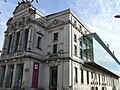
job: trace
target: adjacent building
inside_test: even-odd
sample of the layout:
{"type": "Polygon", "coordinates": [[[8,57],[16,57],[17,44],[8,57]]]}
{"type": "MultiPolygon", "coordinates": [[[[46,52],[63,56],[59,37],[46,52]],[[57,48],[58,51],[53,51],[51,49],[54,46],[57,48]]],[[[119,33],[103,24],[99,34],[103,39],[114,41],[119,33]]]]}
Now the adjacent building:
{"type": "Polygon", "coordinates": [[[57,90],[112,90],[119,90],[119,76],[110,69],[105,67],[105,65],[99,61],[113,60],[119,68],[119,62],[114,55],[109,49],[102,41],[96,33],[92,33],[85,25],[84,23],[79,20],[79,19],[70,9],[48,15],[46,15],[39,11],[34,7],[32,6],[30,2],[26,0],[18,4],[13,13],[13,17],[10,18],[7,22],[7,30],[5,31],[5,35],[3,48],[0,63],[0,90],[57,90]]]}

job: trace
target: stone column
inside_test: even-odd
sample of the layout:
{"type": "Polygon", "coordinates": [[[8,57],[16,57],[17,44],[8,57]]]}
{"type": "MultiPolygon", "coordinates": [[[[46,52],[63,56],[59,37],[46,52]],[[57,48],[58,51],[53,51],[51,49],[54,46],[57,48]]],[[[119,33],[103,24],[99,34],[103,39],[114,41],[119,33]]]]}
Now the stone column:
{"type": "Polygon", "coordinates": [[[23,74],[22,83],[22,87],[26,88],[29,87],[29,73],[30,71],[29,66],[29,62],[31,61],[27,60],[27,57],[26,60],[24,63],[23,74]]]}
{"type": "Polygon", "coordinates": [[[23,36],[22,38],[23,34],[22,36],[23,32],[23,29],[22,31],[21,29],[20,34],[19,40],[18,47],[17,51],[21,51],[21,49],[22,45],[20,44],[22,44],[22,40],[23,36]]]}
{"type": "Polygon", "coordinates": [[[2,66],[0,66],[0,87],[1,87],[3,82],[2,81],[2,80],[3,76],[2,78],[3,73],[2,66]]]}
{"type": "Polygon", "coordinates": [[[32,46],[32,33],[33,35],[32,30],[33,29],[32,25],[29,29],[28,39],[27,50],[31,50],[32,46]]]}
{"type": "Polygon", "coordinates": [[[21,41],[20,47],[20,51],[24,51],[25,50],[24,46],[25,42],[24,44],[25,40],[25,31],[23,29],[21,32],[22,34],[20,38],[20,43],[21,41]]]}
{"type": "Polygon", "coordinates": [[[8,35],[5,35],[3,47],[3,54],[7,54],[8,42],[8,35]]]}
{"type": "Polygon", "coordinates": [[[13,44],[14,46],[14,41],[15,31],[12,35],[10,47],[10,53],[13,52],[14,48],[13,44]]]}
{"type": "Polygon", "coordinates": [[[5,87],[6,80],[8,71],[8,65],[6,65],[5,74],[4,76],[3,87],[5,87]]]}
{"type": "Polygon", "coordinates": [[[12,88],[15,86],[16,76],[17,71],[16,73],[17,68],[17,64],[14,64],[13,76],[12,81],[12,88]]]}
{"type": "Polygon", "coordinates": [[[17,32],[15,32],[14,35],[14,39],[12,52],[15,52],[16,46],[16,42],[17,36],[17,32]]]}

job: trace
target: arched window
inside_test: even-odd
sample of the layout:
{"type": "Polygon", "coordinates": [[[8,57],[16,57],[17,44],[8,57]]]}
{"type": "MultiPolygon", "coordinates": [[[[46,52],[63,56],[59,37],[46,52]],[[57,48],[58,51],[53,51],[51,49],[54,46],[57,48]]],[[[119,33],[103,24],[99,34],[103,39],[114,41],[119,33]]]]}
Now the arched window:
{"type": "Polygon", "coordinates": [[[98,90],[98,87],[96,87],[96,90],[98,90]]]}
{"type": "Polygon", "coordinates": [[[94,90],[94,87],[91,87],[91,90],[94,90]]]}

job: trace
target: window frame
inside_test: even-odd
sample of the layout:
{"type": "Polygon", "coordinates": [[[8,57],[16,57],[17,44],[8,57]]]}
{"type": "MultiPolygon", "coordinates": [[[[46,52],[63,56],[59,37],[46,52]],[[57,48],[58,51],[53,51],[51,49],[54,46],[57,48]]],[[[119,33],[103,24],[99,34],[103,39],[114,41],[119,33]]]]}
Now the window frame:
{"type": "Polygon", "coordinates": [[[53,54],[56,54],[58,49],[56,48],[58,48],[58,44],[53,44],[53,54]]]}
{"type": "Polygon", "coordinates": [[[74,42],[77,43],[77,36],[78,35],[74,34],[74,42]]]}
{"type": "Polygon", "coordinates": [[[74,53],[77,57],[77,45],[74,45],[74,53]]]}
{"type": "Polygon", "coordinates": [[[41,44],[42,40],[42,37],[38,36],[37,43],[37,48],[41,50],[42,50],[42,42],[41,44]]]}
{"type": "Polygon", "coordinates": [[[89,71],[86,71],[87,77],[87,84],[89,84],[89,71]]]}
{"type": "Polygon", "coordinates": [[[57,32],[55,33],[54,34],[53,41],[58,41],[58,32],[57,32]]]}
{"type": "Polygon", "coordinates": [[[75,73],[74,82],[77,83],[78,83],[78,72],[77,67],[74,67],[75,72],[74,70],[75,73]]]}
{"type": "Polygon", "coordinates": [[[85,70],[81,69],[81,83],[84,83],[84,71],[85,70]]]}

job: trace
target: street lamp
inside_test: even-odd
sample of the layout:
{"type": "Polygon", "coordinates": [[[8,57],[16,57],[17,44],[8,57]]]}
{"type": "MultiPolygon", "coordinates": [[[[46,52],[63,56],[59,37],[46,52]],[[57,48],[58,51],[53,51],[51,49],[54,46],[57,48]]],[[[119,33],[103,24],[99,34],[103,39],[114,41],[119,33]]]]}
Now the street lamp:
{"type": "Polygon", "coordinates": [[[114,17],[116,18],[120,18],[120,15],[115,15],[114,17]]]}

